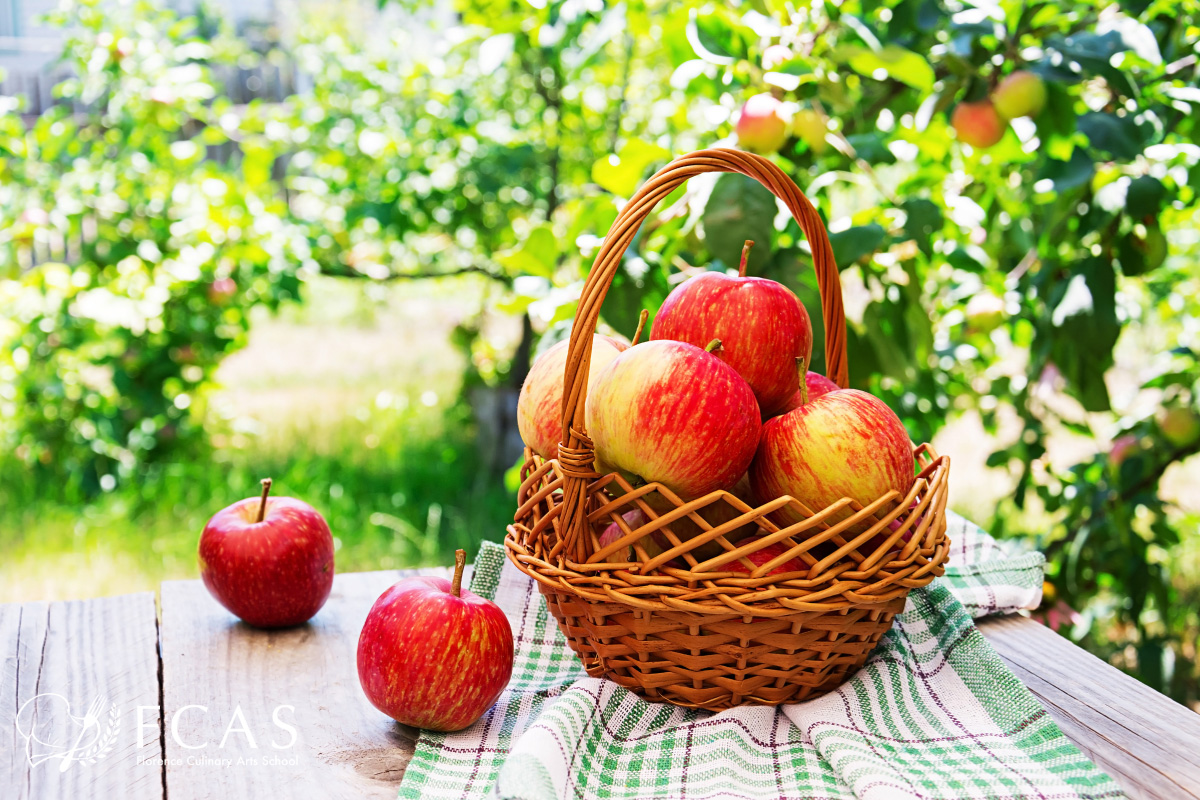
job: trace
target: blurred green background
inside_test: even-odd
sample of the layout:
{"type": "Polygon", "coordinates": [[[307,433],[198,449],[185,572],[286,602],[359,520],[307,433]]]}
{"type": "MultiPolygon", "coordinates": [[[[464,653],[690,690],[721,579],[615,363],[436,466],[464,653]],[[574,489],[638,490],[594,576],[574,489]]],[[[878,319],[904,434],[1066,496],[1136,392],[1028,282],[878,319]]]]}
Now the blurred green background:
{"type": "MultiPolygon", "coordinates": [[[[708,145],[755,147],[770,155],[808,194],[829,223],[846,299],[852,384],[886,399],[912,433],[953,458],[952,505],[994,532],[1048,554],[1048,584],[1040,619],[1160,690],[1193,705],[1200,699],[1200,317],[1198,2],[959,2],[955,0],[849,0],[816,4],[514,0],[268,5],[199,6],[189,17],[147,2],[68,2],[35,29],[62,56],[34,69],[12,57],[0,91],[0,549],[0,601],[76,597],[154,588],[161,579],[195,576],[194,545],[208,516],[273,477],[279,492],[309,500],[331,520],[341,571],[448,562],[454,549],[501,537],[512,512],[516,389],[537,352],[565,335],[590,260],[620,206],[646,176],[676,155],[708,145]],[[1036,72],[1047,89],[1045,109],[1006,124],[996,145],[973,149],[950,122],[960,105],[984,101],[1016,70],[1036,72]],[[735,130],[744,102],[766,93],[775,131],[757,140],[735,130]]],[[[744,239],[756,239],[749,269],[789,284],[820,319],[807,243],[764,188],[736,176],[701,176],[667,199],[638,235],[604,305],[604,323],[625,334],[689,272],[733,266],[744,239]]]]}

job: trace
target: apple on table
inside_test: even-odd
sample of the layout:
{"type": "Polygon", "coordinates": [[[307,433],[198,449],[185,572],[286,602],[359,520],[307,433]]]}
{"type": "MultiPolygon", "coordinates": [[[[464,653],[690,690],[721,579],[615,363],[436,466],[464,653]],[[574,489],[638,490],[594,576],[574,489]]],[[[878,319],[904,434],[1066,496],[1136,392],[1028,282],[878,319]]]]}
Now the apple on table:
{"type": "Polygon", "coordinates": [[[248,624],[264,629],[300,625],[312,618],[326,602],[332,587],[334,575],[334,544],[328,524],[312,506],[291,497],[269,497],[272,481],[268,478],[263,480],[261,497],[241,500],[218,512],[207,523],[200,538],[198,555],[201,578],[213,597],[227,609],[248,624]]]}
{"type": "Polygon", "coordinates": [[[510,623],[498,605],[461,587],[466,552],[458,549],[453,579],[425,575],[399,581],[379,597],[368,614],[358,641],[357,666],[360,682],[366,696],[376,708],[401,723],[424,729],[449,732],[463,729],[474,723],[496,702],[511,677],[514,660],[514,643],[510,623]]]}

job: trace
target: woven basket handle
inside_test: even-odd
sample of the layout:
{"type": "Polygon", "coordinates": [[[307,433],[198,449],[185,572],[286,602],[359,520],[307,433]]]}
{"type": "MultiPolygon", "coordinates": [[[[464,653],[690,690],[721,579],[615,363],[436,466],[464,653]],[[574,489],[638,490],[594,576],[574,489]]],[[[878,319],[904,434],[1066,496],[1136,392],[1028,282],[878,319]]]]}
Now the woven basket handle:
{"type": "Polygon", "coordinates": [[[793,181],[767,158],[746,152],[724,148],[701,150],[676,159],[653,175],[621,210],[604,239],[583,288],[568,346],[562,407],[563,432],[558,454],[564,478],[562,514],[564,537],[553,549],[579,562],[586,561],[590,544],[586,520],[586,494],[589,481],[595,478],[593,445],[585,432],[584,410],[593,338],[601,306],[625,252],[643,222],[660,201],[689,178],[707,172],[737,172],[757,180],[784,202],[809,241],[821,299],[825,333],[826,370],[828,377],[841,387],[847,387],[848,376],[845,324],[840,280],[827,232],[815,208],[793,181]]]}

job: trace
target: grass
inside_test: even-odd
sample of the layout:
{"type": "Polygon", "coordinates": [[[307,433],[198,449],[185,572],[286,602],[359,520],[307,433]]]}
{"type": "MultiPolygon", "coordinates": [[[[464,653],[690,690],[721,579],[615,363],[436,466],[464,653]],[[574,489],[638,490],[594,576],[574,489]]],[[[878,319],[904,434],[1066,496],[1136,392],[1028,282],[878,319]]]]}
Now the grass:
{"type": "MultiPolygon", "coordinates": [[[[144,471],[137,482],[123,485],[82,507],[51,501],[16,504],[11,498],[38,494],[39,487],[0,485],[0,602],[76,598],[156,589],[161,579],[196,578],[195,551],[201,528],[214,512],[240,498],[257,494],[260,477],[272,476],[277,494],[302,498],[326,515],[334,535],[339,571],[382,569],[451,562],[455,547],[473,551],[483,539],[500,539],[514,501],[500,479],[476,471],[476,447],[469,410],[457,401],[464,357],[447,343],[449,331],[482,297],[477,286],[463,280],[455,285],[407,287],[372,296],[362,287],[326,281],[313,286],[309,304],[278,317],[258,320],[248,348],[228,359],[218,374],[222,384],[208,401],[214,444],[211,452],[144,471]]],[[[21,474],[5,468],[6,484],[21,474]]]]}

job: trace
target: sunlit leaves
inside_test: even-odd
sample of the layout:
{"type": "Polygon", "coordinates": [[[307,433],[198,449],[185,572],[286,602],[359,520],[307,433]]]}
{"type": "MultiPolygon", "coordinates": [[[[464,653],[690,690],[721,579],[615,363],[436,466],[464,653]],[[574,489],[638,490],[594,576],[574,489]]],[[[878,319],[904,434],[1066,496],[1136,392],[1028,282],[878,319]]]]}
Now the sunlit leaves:
{"type": "Polygon", "coordinates": [[[889,44],[877,51],[861,47],[849,46],[842,49],[835,55],[861,75],[879,80],[885,78],[896,80],[923,92],[927,92],[932,89],[935,77],[934,72],[924,57],[899,45],[889,44]]]}
{"type": "Polygon", "coordinates": [[[829,235],[838,269],[845,269],[857,262],[877,252],[883,243],[887,232],[878,224],[872,223],[867,225],[849,228],[829,235]]]}
{"type": "Polygon", "coordinates": [[[531,275],[550,278],[554,273],[559,253],[557,240],[550,225],[545,222],[534,227],[527,233],[519,246],[497,254],[495,260],[515,274],[525,273],[531,275]]]}
{"type": "Polygon", "coordinates": [[[628,198],[634,193],[651,165],[664,162],[670,158],[670,152],[664,148],[636,139],[629,139],[617,153],[600,158],[592,166],[592,180],[602,188],[620,197],[628,198]]]}
{"type": "Polygon", "coordinates": [[[1132,160],[1140,155],[1146,143],[1144,134],[1138,125],[1131,117],[1093,111],[1080,117],[1077,124],[1080,131],[1087,137],[1094,148],[1119,160],[1132,160]]]}
{"type": "Polygon", "coordinates": [[[776,212],[776,200],[774,195],[754,179],[738,174],[722,174],[716,182],[705,206],[702,221],[707,248],[711,254],[727,268],[737,268],[745,240],[751,240],[755,242],[748,255],[748,272],[756,275],[770,259],[774,227],[773,222],[776,212]]]}

